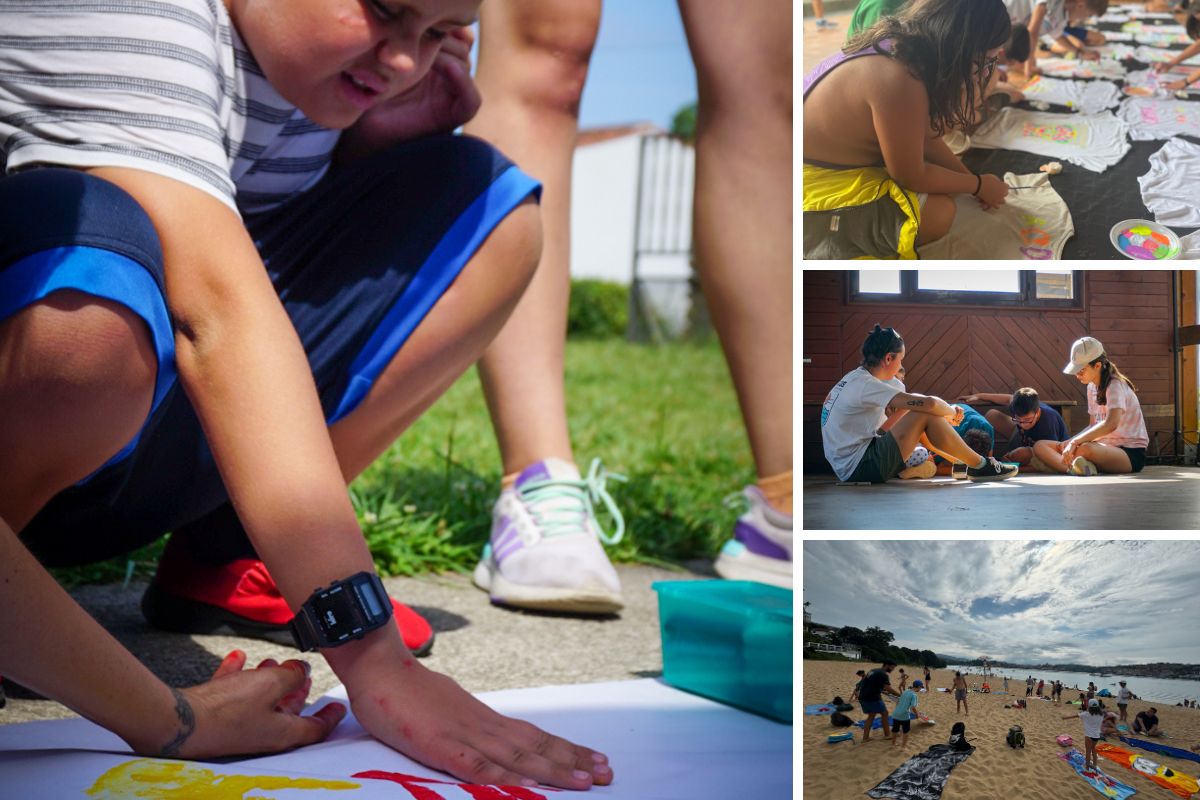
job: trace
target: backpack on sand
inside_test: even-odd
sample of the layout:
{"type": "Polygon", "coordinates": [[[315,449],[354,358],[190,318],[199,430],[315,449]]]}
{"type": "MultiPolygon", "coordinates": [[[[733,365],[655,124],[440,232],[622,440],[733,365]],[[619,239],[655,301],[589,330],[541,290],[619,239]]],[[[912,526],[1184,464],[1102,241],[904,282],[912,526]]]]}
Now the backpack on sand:
{"type": "Polygon", "coordinates": [[[965,725],[962,721],[954,723],[951,729],[951,734],[948,742],[952,749],[959,752],[964,752],[970,750],[971,746],[966,739],[965,729],[965,725]]]}
{"type": "Polygon", "coordinates": [[[1006,742],[1010,747],[1015,749],[1019,747],[1023,749],[1025,745],[1025,738],[1021,726],[1011,726],[1006,737],[1006,742]]]}
{"type": "Polygon", "coordinates": [[[853,725],[853,721],[847,716],[839,712],[836,712],[831,715],[830,720],[832,726],[837,727],[848,727],[853,725]]]}

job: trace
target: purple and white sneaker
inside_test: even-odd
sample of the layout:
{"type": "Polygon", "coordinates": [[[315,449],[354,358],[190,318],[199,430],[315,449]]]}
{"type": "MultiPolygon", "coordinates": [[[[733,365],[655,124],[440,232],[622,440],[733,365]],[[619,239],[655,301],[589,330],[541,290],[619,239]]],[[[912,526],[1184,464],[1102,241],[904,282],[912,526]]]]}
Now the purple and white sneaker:
{"type": "Polygon", "coordinates": [[[524,608],[593,614],[618,612],[623,606],[619,579],[600,542],[615,544],[624,536],[624,520],[606,487],[606,479],[626,480],[621,476],[607,473],[596,458],[584,480],[575,465],[553,457],[533,464],[521,472],[512,488],[503,490],[493,509],[492,533],[472,577],[475,584],[488,593],[494,603],[524,608]],[[614,533],[607,533],[597,524],[595,502],[602,502],[614,522],[614,533]]]}
{"type": "Polygon", "coordinates": [[[733,538],[725,543],[715,563],[715,570],[721,577],[732,580],[751,580],[791,589],[793,585],[793,541],[792,516],[778,511],[771,507],[758,487],[751,485],[743,490],[749,505],[749,510],[737,520],[733,538]]]}

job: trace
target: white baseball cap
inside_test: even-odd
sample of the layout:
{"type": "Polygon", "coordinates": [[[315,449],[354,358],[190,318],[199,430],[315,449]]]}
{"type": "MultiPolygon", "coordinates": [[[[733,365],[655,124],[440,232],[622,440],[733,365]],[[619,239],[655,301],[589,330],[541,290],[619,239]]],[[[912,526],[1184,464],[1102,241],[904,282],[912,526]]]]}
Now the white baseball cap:
{"type": "Polygon", "coordinates": [[[1070,355],[1071,361],[1063,370],[1063,374],[1075,375],[1086,365],[1095,361],[1104,354],[1104,347],[1097,339],[1090,337],[1083,337],[1073,342],[1070,355]]]}

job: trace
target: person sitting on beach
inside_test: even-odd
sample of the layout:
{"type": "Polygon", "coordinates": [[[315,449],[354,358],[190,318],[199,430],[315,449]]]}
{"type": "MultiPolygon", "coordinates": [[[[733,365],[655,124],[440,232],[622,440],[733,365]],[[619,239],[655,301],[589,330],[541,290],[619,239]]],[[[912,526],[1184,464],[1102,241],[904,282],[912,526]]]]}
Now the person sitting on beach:
{"type": "Polygon", "coordinates": [[[990,684],[985,681],[982,685],[980,691],[983,693],[991,693],[991,689],[990,684]]]}
{"type": "Polygon", "coordinates": [[[883,738],[888,739],[892,738],[888,711],[881,694],[886,693],[896,697],[901,695],[890,684],[889,674],[896,666],[895,662],[885,661],[880,668],[869,671],[862,681],[859,696],[860,707],[865,715],[863,743],[869,742],[875,716],[881,715],[882,721],[883,738]]]}
{"type": "Polygon", "coordinates": [[[1139,712],[1135,717],[1133,728],[1134,732],[1148,736],[1162,736],[1163,732],[1159,728],[1159,722],[1156,708],[1151,708],[1146,711],[1139,712]]]}
{"type": "Polygon", "coordinates": [[[1117,736],[1118,732],[1117,726],[1118,720],[1117,712],[1109,710],[1104,710],[1101,728],[1101,737],[1106,738],[1110,735],[1117,736]]]}
{"type": "Polygon", "coordinates": [[[1035,455],[1054,472],[1086,476],[1101,473],[1124,474],[1140,472],[1144,466],[1148,435],[1140,403],[1136,395],[1136,387],[1108,357],[1102,344],[1093,337],[1082,337],[1073,343],[1069,362],[1063,369],[1063,373],[1074,375],[1087,386],[1088,412],[1093,423],[1064,442],[1037,442],[1034,449],[1035,455]]]}
{"type": "Polygon", "coordinates": [[[956,714],[961,711],[969,716],[968,700],[967,702],[968,692],[967,681],[961,672],[956,672],[953,687],[956,704],[956,714]]]}
{"type": "Polygon", "coordinates": [[[917,704],[918,700],[915,691],[922,688],[924,684],[918,679],[913,682],[912,688],[902,692],[893,711],[892,718],[892,746],[896,746],[897,742],[896,734],[901,733],[899,744],[902,749],[906,748],[908,734],[910,731],[912,719],[917,717],[917,704]]]}
{"type": "Polygon", "coordinates": [[[899,474],[924,433],[937,448],[968,465],[968,479],[974,481],[1006,480],[1017,473],[1017,468],[1004,465],[994,459],[977,455],[951,427],[962,421],[963,411],[938,397],[909,393],[897,377],[905,352],[904,339],[893,329],[875,326],[862,345],[863,362],[859,367],[844,376],[825,398],[820,421],[824,453],[840,481],[882,483],[899,474]],[[888,408],[909,411],[886,431],[881,431],[888,408]]]}
{"type": "Polygon", "coordinates": [[[1036,690],[1036,696],[1040,697],[1043,695],[1044,687],[1044,679],[1038,682],[1036,690]]]}
{"type": "Polygon", "coordinates": [[[852,703],[858,700],[861,689],[863,679],[866,674],[864,670],[859,670],[855,672],[858,679],[855,685],[849,701],[852,703]]]}
{"type": "Polygon", "coordinates": [[[1098,700],[1090,699],[1084,711],[1063,717],[1068,720],[1077,716],[1082,721],[1085,739],[1085,768],[1093,770],[1097,769],[1095,745],[1102,736],[1103,713],[1098,700]]]}
{"type": "Polygon", "coordinates": [[[970,404],[983,402],[996,404],[1002,407],[987,410],[985,418],[995,430],[995,454],[1001,461],[1020,464],[1031,471],[1045,471],[1044,466],[1034,458],[1033,447],[1038,440],[1063,441],[1069,437],[1069,431],[1061,415],[1051,406],[1040,401],[1037,391],[1029,387],[1021,387],[1011,394],[987,393],[974,393],[958,397],[959,401],[970,404]]]}

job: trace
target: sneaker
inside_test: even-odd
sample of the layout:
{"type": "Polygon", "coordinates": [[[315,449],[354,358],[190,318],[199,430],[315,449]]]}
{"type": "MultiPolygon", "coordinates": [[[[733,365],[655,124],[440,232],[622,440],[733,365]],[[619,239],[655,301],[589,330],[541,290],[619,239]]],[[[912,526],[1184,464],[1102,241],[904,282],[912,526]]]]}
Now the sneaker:
{"type": "Polygon", "coordinates": [[[1098,469],[1094,463],[1082,456],[1078,456],[1072,462],[1070,469],[1070,474],[1081,476],[1093,476],[1099,474],[1098,469]]]}
{"type": "Polygon", "coordinates": [[[576,465],[560,459],[552,458],[534,463],[521,472],[513,486],[502,491],[493,508],[491,535],[472,577],[476,586],[489,593],[492,603],[523,608],[593,614],[614,613],[623,607],[619,579],[601,544],[617,544],[624,535],[624,520],[606,487],[607,478],[626,480],[621,476],[605,472],[598,458],[593,460],[586,479],[582,479],[576,465]],[[597,523],[595,502],[601,501],[613,520],[614,532],[609,534],[597,523]]]}
{"type": "MultiPolygon", "coordinates": [[[[287,646],[296,646],[287,624],[294,616],[262,560],[242,559],[220,566],[203,565],[190,557],[183,546],[171,541],[160,560],[155,577],[143,596],[141,605],[143,614],[150,624],[161,629],[183,633],[229,635],[260,639],[287,646]]],[[[410,608],[392,598],[394,616],[405,644],[417,657],[430,653],[435,635],[429,623],[410,608]]]]}
{"type": "Polygon", "coordinates": [[[1003,480],[1010,478],[1018,474],[1019,467],[1015,465],[1010,465],[999,461],[993,457],[989,457],[983,466],[978,468],[968,467],[968,479],[974,482],[981,482],[1003,480]]]}
{"type": "Polygon", "coordinates": [[[837,23],[823,18],[818,18],[815,22],[816,28],[823,30],[829,30],[837,27],[837,23]]]}
{"type": "Polygon", "coordinates": [[[906,468],[899,473],[898,477],[902,479],[923,479],[932,477],[937,474],[937,467],[933,460],[929,459],[915,466],[911,466],[906,468]]]}
{"type": "Polygon", "coordinates": [[[771,508],[759,487],[751,485],[744,488],[744,495],[749,504],[748,511],[737,520],[734,531],[734,537],[724,544],[714,566],[718,575],[729,580],[751,580],[791,589],[793,585],[793,541],[792,516],[771,508]]]}
{"type": "Polygon", "coordinates": [[[956,480],[967,480],[968,476],[968,468],[966,464],[960,462],[952,464],[952,477],[956,480]]]}

